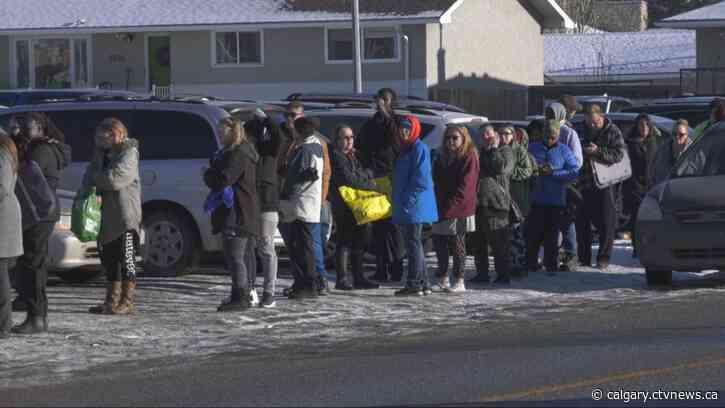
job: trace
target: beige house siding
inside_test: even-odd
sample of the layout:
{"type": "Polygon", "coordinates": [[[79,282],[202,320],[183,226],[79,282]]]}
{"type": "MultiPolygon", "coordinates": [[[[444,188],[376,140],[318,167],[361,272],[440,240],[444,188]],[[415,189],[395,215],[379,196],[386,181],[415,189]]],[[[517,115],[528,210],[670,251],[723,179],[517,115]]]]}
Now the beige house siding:
{"type": "Polygon", "coordinates": [[[0,62],[0,83],[0,89],[6,88],[10,87],[11,70],[10,63],[10,39],[6,36],[0,36],[0,62]]]}
{"type": "Polygon", "coordinates": [[[427,31],[429,61],[434,61],[436,66],[428,68],[428,82],[433,98],[458,104],[474,112],[501,119],[513,119],[526,115],[527,86],[543,85],[543,37],[540,24],[518,1],[506,0],[467,0],[453,12],[451,24],[442,25],[442,34],[438,28],[430,27],[427,31]]]}
{"type": "Polygon", "coordinates": [[[140,91],[145,89],[145,36],[141,34],[135,34],[132,43],[116,39],[114,34],[96,34],[92,36],[93,76],[94,86],[109,81],[114,89],[127,89],[140,91]]]}

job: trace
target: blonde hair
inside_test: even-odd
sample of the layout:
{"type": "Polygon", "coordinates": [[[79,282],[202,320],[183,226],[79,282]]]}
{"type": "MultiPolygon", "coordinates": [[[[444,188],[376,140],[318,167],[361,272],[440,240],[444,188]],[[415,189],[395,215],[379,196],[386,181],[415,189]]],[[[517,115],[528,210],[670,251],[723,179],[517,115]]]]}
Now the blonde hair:
{"type": "Polygon", "coordinates": [[[242,123],[240,119],[236,118],[229,117],[220,120],[219,128],[224,132],[228,129],[231,133],[233,137],[231,145],[238,145],[243,143],[247,141],[247,136],[242,123]]]}
{"type": "Polygon", "coordinates": [[[121,141],[125,141],[128,137],[128,130],[126,126],[118,119],[113,117],[109,117],[100,122],[97,128],[101,131],[105,133],[111,133],[115,136],[120,137],[121,141]]]}
{"type": "Polygon", "coordinates": [[[450,152],[447,148],[442,149],[441,155],[447,160],[452,153],[457,158],[465,157],[469,154],[478,154],[475,144],[474,144],[468,128],[464,125],[460,124],[448,124],[444,133],[444,139],[449,133],[454,131],[459,133],[463,139],[461,147],[454,152],[450,152]]]}

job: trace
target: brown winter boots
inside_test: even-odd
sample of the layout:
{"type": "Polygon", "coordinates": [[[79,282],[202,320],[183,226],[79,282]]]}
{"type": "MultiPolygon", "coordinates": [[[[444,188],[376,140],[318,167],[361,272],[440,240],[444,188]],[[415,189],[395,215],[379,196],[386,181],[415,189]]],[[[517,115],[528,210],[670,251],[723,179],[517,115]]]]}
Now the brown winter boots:
{"type": "Polygon", "coordinates": [[[88,312],[95,314],[108,314],[127,315],[135,313],[135,293],[136,281],[125,280],[123,281],[117,281],[109,282],[106,293],[106,298],[104,303],[90,308],[88,312]]]}
{"type": "Polygon", "coordinates": [[[93,314],[113,314],[113,309],[117,307],[121,297],[122,289],[122,281],[113,281],[108,283],[106,291],[106,299],[102,304],[89,308],[89,312],[93,314]]]}

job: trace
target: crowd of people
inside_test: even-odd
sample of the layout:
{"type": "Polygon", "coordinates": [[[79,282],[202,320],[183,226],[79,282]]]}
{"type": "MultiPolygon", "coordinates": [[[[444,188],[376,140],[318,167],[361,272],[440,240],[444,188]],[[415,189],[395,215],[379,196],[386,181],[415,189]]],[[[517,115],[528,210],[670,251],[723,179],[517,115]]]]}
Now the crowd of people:
{"type": "MultiPolygon", "coordinates": [[[[619,194],[632,220],[629,228],[634,233],[638,205],[651,186],[665,179],[679,156],[692,143],[687,121],[677,120],[670,139],[664,137],[646,114],[639,115],[631,132],[626,136],[595,104],[585,107],[585,122],[576,128],[569,121],[580,108],[570,95],[546,107],[545,119],[531,121],[527,128],[482,126],[474,136],[468,126],[450,123],[445,131],[443,144],[433,154],[421,139],[421,123],[415,116],[394,112],[395,91],[385,88],[376,93],[376,114],[363,125],[358,135],[350,125],[339,123],[333,135],[320,135],[318,121],[305,116],[304,106],[295,100],[287,105],[284,123],[278,124],[259,109],[247,123],[231,117],[220,121],[218,134],[220,147],[202,178],[210,191],[204,203],[215,234],[222,236],[224,257],[231,279],[231,294],[217,307],[220,312],[248,310],[256,301],[263,307],[274,307],[278,264],[273,238],[278,229],[288,249],[294,283],[282,293],[291,300],[322,297],[330,292],[323,248],[333,220],[336,226],[335,289],[343,291],[379,288],[379,282],[394,281],[403,284],[395,296],[426,296],[436,288],[452,293],[466,291],[466,257],[474,255],[476,273],[469,283],[491,284],[496,288],[538,272],[574,271],[580,266],[592,267],[593,227],[600,238],[595,268],[608,270],[617,226],[619,194]],[[343,187],[386,193],[380,180],[387,178],[392,184],[392,216],[360,226],[339,191],[343,187]],[[620,186],[602,186],[595,184],[592,163],[617,164],[627,153],[631,162],[632,176],[620,186]],[[438,262],[437,270],[430,274],[425,259],[425,237],[429,230],[438,262]],[[376,270],[372,279],[366,276],[363,259],[369,249],[376,256],[376,270]],[[262,299],[256,300],[255,278],[258,270],[263,274],[262,299]],[[495,260],[491,269],[489,253],[495,260]],[[543,246],[543,262],[538,258],[543,246]]],[[[47,299],[46,292],[48,240],[60,213],[55,190],[72,154],[61,133],[42,112],[11,118],[8,134],[0,133],[0,287],[0,336],[47,331],[47,299]],[[52,193],[56,208],[45,217],[26,217],[30,210],[15,188],[32,166],[39,168],[52,193]],[[12,258],[16,258],[18,300],[27,307],[27,317],[21,325],[12,326],[8,269],[12,258]]],[[[95,194],[102,203],[99,249],[108,284],[104,301],[88,310],[95,314],[127,315],[135,312],[136,262],[142,217],[138,143],[119,119],[106,118],[96,127],[93,157],[84,175],[78,199],[95,194]]],[[[698,127],[694,137],[725,118],[725,102],[715,99],[710,120],[698,127]]]]}

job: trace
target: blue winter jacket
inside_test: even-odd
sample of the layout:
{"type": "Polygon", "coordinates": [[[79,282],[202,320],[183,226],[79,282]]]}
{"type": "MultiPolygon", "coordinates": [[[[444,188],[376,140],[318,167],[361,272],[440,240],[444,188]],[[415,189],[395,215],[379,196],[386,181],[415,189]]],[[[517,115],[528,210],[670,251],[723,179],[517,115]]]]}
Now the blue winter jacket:
{"type": "Polygon", "coordinates": [[[438,221],[438,212],[432,178],[431,158],[428,147],[418,139],[406,151],[402,152],[395,162],[393,176],[392,202],[393,212],[392,218],[394,224],[415,224],[434,223],[438,221]]]}
{"type": "Polygon", "coordinates": [[[531,201],[533,206],[543,206],[566,207],[566,184],[575,180],[578,175],[579,168],[576,157],[569,147],[561,143],[557,142],[553,147],[549,148],[542,142],[536,142],[529,145],[529,151],[536,161],[537,166],[547,163],[551,166],[553,174],[545,176],[540,174],[537,178],[535,188],[531,196],[531,201]]]}

